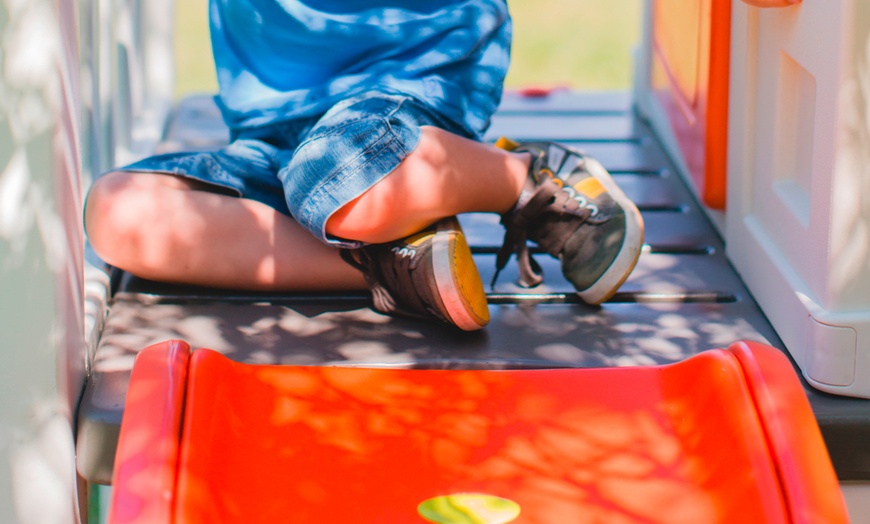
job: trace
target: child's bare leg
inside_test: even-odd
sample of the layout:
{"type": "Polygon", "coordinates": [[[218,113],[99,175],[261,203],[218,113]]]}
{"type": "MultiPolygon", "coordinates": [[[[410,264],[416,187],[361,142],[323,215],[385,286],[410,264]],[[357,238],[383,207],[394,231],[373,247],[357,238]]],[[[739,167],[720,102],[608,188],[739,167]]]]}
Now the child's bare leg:
{"type": "Polygon", "coordinates": [[[512,154],[430,127],[422,127],[422,135],[416,147],[395,170],[360,196],[338,210],[327,222],[326,231],[338,237],[377,243],[404,236],[442,217],[470,211],[490,211],[500,213],[506,228],[505,241],[496,258],[496,276],[513,253],[517,253],[522,281],[528,285],[540,284],[541,276],[529,257],[525,241],[529,239],[561,261],[563,275],[573,284],[581,298],[588,303],[600,304],[613,295],[637,263],[643,242],[643,221],[640,212],[599,163],[579,153],[553,143],[505,144],[512,154]],[[534,176],[528,176],[532,165],[535,170],[534,176]],[[518,202],[521,193],[528,197],[518,202]]]}
{"type": "Polygon", "coordinates": [[[506,212],[516,203],[528,173],[528,154],[517,155],[429,126],[423,126],[420,140],[416,148],[394,171],[363,194],[343,207],[331,216],[326,227],[328,233],[337,237],[373,243],[383,243],[412,234],[440,218],[466,212],[506,212]]]}
{"type": "Polygon", "coordinates": [[[204,185],[174,176],[149,173],[114,172],[106,175],[95,182],[89,196],[85,219],[90,241],[96,252],[107,262],[144,278],[197,285],[256,290],[314,290],[367,289],[362,274],[339,258],[339,250],[322,243],[290,218],[259,202],[202,190],[204,185]]]}

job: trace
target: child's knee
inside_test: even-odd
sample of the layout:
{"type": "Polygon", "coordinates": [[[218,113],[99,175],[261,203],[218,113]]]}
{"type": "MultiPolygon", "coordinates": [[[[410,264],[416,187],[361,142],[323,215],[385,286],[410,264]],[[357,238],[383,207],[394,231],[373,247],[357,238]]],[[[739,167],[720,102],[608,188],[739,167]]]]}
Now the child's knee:
{"type": "Polygon", "coordinates": [[[85,229],[91,239],[92,245],[97,238],[103,237],[102,232],[114,223],[113,216],[119,207],[118,201],[123,195],[125,184],[125,173],[113,172],[102,176],[94,181],[88,192],[85,203],[85,229]]]}
{"type": "Polygon", "coordinates": [[[367,243],[377,242],[379,232],[383,227],[377,214],[366,211],[370,205],[375,205],[367,192],[358,198],[341,207],[327,219],[325,226],[326,233],[331,237],[367,243]]]}
{"type": "Polygon", "coordinates": [[[129,241],[139,231],[150,223],[147,211],[149,204],[155,202],[155,196],[149,191],[147,185],[142,186],[133,183],[132,174],[125,172],[111,172],[95,180],[90,189],[85,203],[84,224],[90,243],[100,256],[108,256],[115,245],[129,241]]]}
{"type": "Polygon", "coordinates": [[[326,231],[329,235],[344,239],[372,243],[391,241],[416,231],[443,216],[443,203],[438,198],[438,191],[432,190],[444,180],[445,152],[441,144],[422,139],[416,149],[393,170],[359,196],[338,209],[326,222],[326,231]]]}
{"type": "Polygon", "coordinates": [[[338,209],[329,217],[325,225],[326,233],[330,236],[347,240],[369,243],[381,243],[391,241],[415,232],[440,217],[437,208],[421,209],[415,202],[420,198],[415,198],[410,194],[415,190],[408,187],[408,179],[395,171],[359,196],[338,209]]]}

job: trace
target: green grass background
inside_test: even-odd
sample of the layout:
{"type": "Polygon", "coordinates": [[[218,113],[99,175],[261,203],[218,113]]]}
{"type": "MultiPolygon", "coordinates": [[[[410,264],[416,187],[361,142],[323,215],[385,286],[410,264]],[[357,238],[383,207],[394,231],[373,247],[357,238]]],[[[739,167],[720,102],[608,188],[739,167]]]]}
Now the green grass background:
{"type": "MultiPolygon", "coordinates": [[[[514,36],[511,65],[506,82],[508,87],[564,85],[583,90],[603,90],[626,89],[630,86],[632,70],[632,51],[639,39],[641,0],[509,0],[514,23],[514,36]]],[[[175,39],[176,61],[176,93],[179,97],[192,92],[215,92],[216,83],[209,45],[206,0],[176,0],[176,24],[175,39]]]]}

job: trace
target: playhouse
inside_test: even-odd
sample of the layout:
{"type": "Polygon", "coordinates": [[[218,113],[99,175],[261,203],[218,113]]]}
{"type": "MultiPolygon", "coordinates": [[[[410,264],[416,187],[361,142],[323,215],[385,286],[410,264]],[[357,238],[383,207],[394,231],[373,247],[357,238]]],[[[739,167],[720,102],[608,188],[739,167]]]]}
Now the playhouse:
{"type": "MultiPolygon", "coordinates": [[[[10,474],[0,474],[0,519],[22,522],[482,522],[870,522],[870,206],[863,195],[870,194],[870,3],[860,0],[646,0],[630,92],[512,91],[506,93],[485,139],[554,140],[579,148],[599,160],[640,209],[648,232],[638,266],[616,295],[599,308],[584,305],[547,254],[535,253],[546,279],[533,289],[519,286],[513,261],[487,293],[492,322],[483,332],[469,334],[376,313],[366,293],[292,294],[199,288],[147,281],[104,264],[88,249],[81,223],[82,194],[93,177],[115,165],[156,152],[219,148],[229,137],[212,97],[196,95],[172,102],[171,1],[39,0],[0,7],[3,48],[0,117],[0,274],[4,359],[0,441],[10,474]]],[[[460,217],[484,282],[490,282],[503,233],[496,216],[473,214],[460,217]]]]}

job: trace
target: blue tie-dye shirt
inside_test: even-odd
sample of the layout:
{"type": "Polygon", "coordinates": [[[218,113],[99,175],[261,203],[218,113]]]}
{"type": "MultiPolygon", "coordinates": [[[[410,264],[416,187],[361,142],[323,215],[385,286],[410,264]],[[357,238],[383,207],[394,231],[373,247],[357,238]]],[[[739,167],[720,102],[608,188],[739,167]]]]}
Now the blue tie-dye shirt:
{"type": "Polygon", "coordinates": [[[405,93],[419,99],[443,116],[463,126],[473,137],[481,135],[501,98],[503,81],[509,64],[511,25],[505,0],[432,1],[425,0],[209,0],[212,42],[220,89],[217,99],[225,119],[232,128],[244,128],[318,114],[342,99],[370,90],[405,93]]]}

